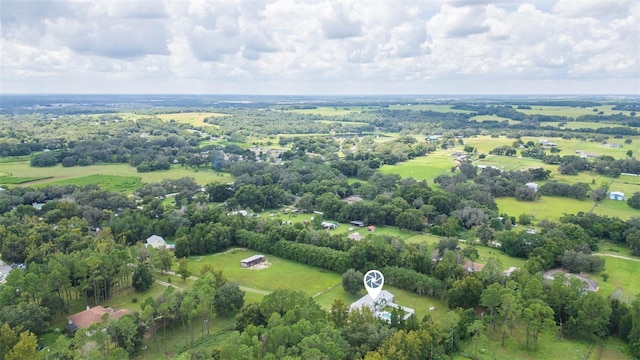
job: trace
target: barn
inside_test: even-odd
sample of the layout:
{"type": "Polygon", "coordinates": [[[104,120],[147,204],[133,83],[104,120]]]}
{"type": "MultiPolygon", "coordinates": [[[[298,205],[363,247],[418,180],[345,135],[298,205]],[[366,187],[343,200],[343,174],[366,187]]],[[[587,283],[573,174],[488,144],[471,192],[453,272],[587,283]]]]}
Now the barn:
{"type": "Polygon", "coordinates": [[[266,257],[263,255],[258,254],[260,255],[254,255],[245,259],[241,260],[241,265],[243,268],[247,268],[263,262],[266,261],[266,257]]]}

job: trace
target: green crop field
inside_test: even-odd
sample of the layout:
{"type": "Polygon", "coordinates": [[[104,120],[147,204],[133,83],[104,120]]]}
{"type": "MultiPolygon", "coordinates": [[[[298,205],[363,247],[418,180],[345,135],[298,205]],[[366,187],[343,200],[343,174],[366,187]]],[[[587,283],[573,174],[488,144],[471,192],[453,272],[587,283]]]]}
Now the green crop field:
{"type": "Polygon", "coordinates": [[[108,175],[124,177],[138,177],[143,183],[154,182],[159,182],[166,178],[175,179],[185,177],[193,177],[195,181],[202,185],[213,182],[224,183],[233,181],[233,177],[228,174],[221,173],[217,173],[207,170],[202,170],[198,171],[186,168],[175,166],[168,170],[140,173],[133,167],[128,164],[104,164],[85,166],[79,166],[66,168],[59,165],[51,167],[31,167],[28,161],[17,161],[19,162],[2,163],[2,171],[12,177],[38,177],[44,179],[28,183],[28,185],[49,183],[57,181],[81,178],[93,175],[108,175]]]}
{"type": "Polygon", "coordinates": [[[590,211],[594,204],[590,199],[580,201],[575,199],[562,197],[543,196],[538,200],[534,202],[520,201],[513,198],[496,198],[496,202],[498,206],[500,213],[505,213],[517,217],[524,213],[535,216],[535,221],[539,221],[543,219],[556,220],[564,214],[575,214],[581,211],[586,212],[590,211]]]}

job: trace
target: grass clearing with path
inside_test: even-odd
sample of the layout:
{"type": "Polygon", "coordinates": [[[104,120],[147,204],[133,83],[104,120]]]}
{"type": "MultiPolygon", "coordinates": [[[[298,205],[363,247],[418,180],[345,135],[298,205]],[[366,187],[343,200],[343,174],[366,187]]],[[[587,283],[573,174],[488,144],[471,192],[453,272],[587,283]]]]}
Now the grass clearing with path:
{"type": "Polygon", "coordinates": [[[259,270],[242,268],[239,262],[243,259],[260,253],[252,250],[238,249],[233,249],[227,252],[211,255],[192,257],[190,263],[190,268],[194,274],[198,274],[204,265],[210,265],[215,268],[223,271],[228,280],[236,282],[241,285],[262,290],[275,290],[281,288],[287,288],[304,292],[311,296],[315,295],[341,283],[341,275],[327,270],[298,263],[271,255],[265,254],[270,267],[259,270]]]}

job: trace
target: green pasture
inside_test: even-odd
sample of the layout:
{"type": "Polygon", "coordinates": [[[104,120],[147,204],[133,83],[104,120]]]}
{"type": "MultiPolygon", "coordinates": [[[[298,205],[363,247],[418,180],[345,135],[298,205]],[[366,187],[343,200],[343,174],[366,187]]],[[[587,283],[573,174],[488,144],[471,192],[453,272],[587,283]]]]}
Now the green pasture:
{"type": "MultiPolygon", "coordinates": [[[[530,351],[525,348],[526,335],[525,329],[519,327],[513,330],[513,336],[507,335],[504,347],[501,346],[501,333],[497,328],[493,340],[488,339],[486,332],[480,335],[477,340],[477,359],[482,360],[555,360],[559,359],[568,360],[584,360],[591,350],[592,343],[584,341],[574,341],[558,338],[555,332],[549,331],[540,333],[538,341],[538,350],[530,351]]],[[[462,353],[455,358],[459,360],[473,358],[476,354],[476,341],[469,341],[462,344],[462,353]]]]}
{"type": "Polygon", "coordinates": [[[407,104],[399,104],[395,105],[390,105],[387,109],[394,110],[402,110],[425,111],[430,111],[446,113],[452,112],[455,113],[472,113],[472,111],[466,110],[456,109],[452,109],[451,105],[435,104],[421,104],[417,105],[407,104]]]}
{"type": "Polygon", "coordinates": [[[236,282],[240,285],[262,290],[270,291],[282,288],[288,288],[294,290],[303,291],[309,295],[313,296],[341,283],[341,274],[334,273],[327,270],[298,263],[267,254],[267,260],[271,265],[267,268],[259,270],[242,268],[239,262],[243,259],[259,253],[251,250],[235,249],[228,252],[191,258],[190,265],[191,271],[197,275],[205,264],[224,271],[224,273],[228,280],[236,282]]]}
{"type": "MultiPolygon", "coordinates": [[[[603,123],[605,122],[600,123],[590,122],[570,121],[565,123],[566,125],[562,126],[561,128],[567,129],[571,130],[584,128],[589,129],[598,129],[606,127],[625,127],[624,125],[612,123],[603,123]]],[[[543,126],[554,126],[558,127],[560,123],[558,122],[545,122],[540,124],[543,126]]]]}
{"type": "Polygon", "coordinates": [[[493,155],[489,155],[484,159],[474,162],[474,165],[478,166],[479,165],[494,166],[500,169],[505,171],[514,170],[522,170],[530,168],[537,168],[545,166],[544,162],[540,160],[528,158],[516,157],[493,155]]]}
{"type": "Polygon", "coordinates": [[[511,125],[520,123],[517,121],[513,120],[504,118],[494,115],[478,115],[470,118],[469,117],[469,121],[474,120],[478,122],[491,121],[499,121],[497,122],[507,121],[511,125]]]}
{"type": "Polygon", "coordinates": [[[543,196],[538,200],[533,202],[517,200],[511,197],[503,197],[495,199],[499,209],[500,213],[505,213],[516,218],[520,215],[524,213],[534,216],[535,221],[539,221],[543,219],[556,220],[564,214],[575,214],[579,212],[589,212],[595,203],[589,199],[580,201],[572,198],[547,196],[543,196]]]}
{"type": "MultiPolygon", "coordinates": [[[[516,139],[511,138],[507,138],[503,136],[496,138],[489,136],[476,136],[468,138],[464,138],[465,145],[472,146],[476,148],[479,154],[487,154],[494,148],[506,145],[511,146],[516,139]]],[[[462,152],[463,146],[459,146],[455,149],[462,152]]]]}
{"type": "Polygon", "coordinates": [[[105,175],[96,174],[87,176],[62,180],[45,183],[41,183],[37,186],[61,185],[59,186],[70,185],[82,186],[91,185],[96,185],[104,190],[119,192],[132,192],[144,185],[139,177],[129,176],[105,175]]]}
{"type": "MultiPolygon", "coordinates": [[[[507,255],[498,249],[480,245],[479,244],[474,246],[478,251],[479,258],[474,262],[478,263],[485,264],[490,257],[494,257],[499,259],[503,266],[503,270],[506,270],[510,267],[514,267],[523,268],[526,259],[512,257],[507,255]]],[[[417,234],[405,240],[408,243],[412,243],[417,244],[422,243],[426,243],[431,246],[436,246],[442,237],[429,234],[417,234]]],[[[462,248],[469,246],[471,246],[463,243],[459,243],[462,248]]]]}
{"type": "Polygon", "coordinates": [[[197,183],[202,185],[213,182],[225,183],[233,181],[233,177],[228,174],[222,173],[216,173],[211,170],[195,170],[178,166],[173,166],[168,170],[140,173],[133,167],[128,164],[104,164],[85,166],[68,167],[68,168],[58,165],[51,167],[31,167],[29,161],[18,161],[20,162],[2,163],[2,172],[3,172],[14,178],[34,177],[44,179],[24,184],[27,185],[42,184],[97,175],[103,175],[125,177],[135,177],[140,179],[143,183],[154,182],[160,182],[165,178],[174,179],[185,177],[193,177],[197,183]]]}
{"type": "Polygon", "coordinates": [[[592,212],[598,215],[612,217],[618,217],[621,219],[626,220],[632,217],[636,217],[640,216],[640,210],[631,208],[627,205],[626,201],[611,200],[607,198],[597,204],[592,212]]]}
{"type": "Polygon", "coordinates": [[[314,109],[295,109],[285,110],[283,111],[296,113],[301,114],[309,114],[325,116],[343,116],[356,112],[369,111],[372,109],[367,106],[342,106],[332,107],[326,106],[324,107],[318,107],[314,109]]]}
{"type": "Polygon", "coordinates": [[[188,112],[184,113],[178,113],[160,114],[155,116],[165,121],[169,121],[173,120],[177,122],[186,123],[196,126],[216,126],[204,122],[204,119],[210,117],[217,117],[230,116],[227,114],[211,112],[188,112]]]}
{"type": "Polygon", "coordinates": [[[0,185],[17,185],[35,181],[42,180],[49,178],[50,177],[14,177],[3,174],[0,178],[0,185]]]}
{"type": "Polygon", "coordinates": [[[622,113],[626,115],[630,115],[629,111],[612,110],[613,105],[604,105],[593,108],[584,108],[564,106],[537,106],[532,106],[532,110],[524,109],[517,109],[517,111],[527,114],[550,115],[573,117],[574,118],[583,115],[595,115],[601,111],[606,115],[622,113]],[[597,109],[597,112],[592,110],[597,109]]]}
{"type": "Polygon", "coordinates": [[[605,259],[605,272],[609,274],[609,279],[605,282],[599,274],[585,274],[582,275],[599,283],[599,293],[608,297],[619,289],[621,293],[621,300],[627,301],[631,301],[636,295],[640,294],[640,287],[638,280],[640,277],[640,262],[638,257],[629,257],[636,260],[618,258],[610,256],[605,256],[599,255],[605,259]]]}
{"type": "Polygon", "coordinates": [[[557,144],[557,148],[561,150],[559,155],[577,155],[578,151],[597,154],[598,156],[603,155],[608,155],[617,158],[627,158],[626,152],[631,149],[635,155],[640,149],[640,145],[637,140],[631,144],[624,144],[624,139],[616,139],[610,136],[606,143],[613,143],[622,145],[622,148],[612,148],[605,146],[605,144],[588,140],[572,139],[564,140],[566,139],[547,137],[542,136],[540,137],[522,137],[523,142],[533,141],[537,144],[540,139],[546,139],[557,144]]]}
{"type": "Polygon", "coordinates": [[[631,197],[635,193],[640,191],[640,184],[631,182],[636,179],[629,180],[629,178],[633,176],[628,176],[622,180],[618,178],[612,180],[609,186],[609,191],[619,191],[624,192],[626,197],[631,197]]]}
{"type": "Polygon", "coordinates": [[[447,151],[437,151],[426,156],[416,158],[394,165],[384,165],[378,170],[384,174],[397,174],[404,178],[412,177],[417,180],[425,180],[432,182],[434,178],[450,170],[455,164],[455,157],[451,156],[451,150],[447,151]]]}

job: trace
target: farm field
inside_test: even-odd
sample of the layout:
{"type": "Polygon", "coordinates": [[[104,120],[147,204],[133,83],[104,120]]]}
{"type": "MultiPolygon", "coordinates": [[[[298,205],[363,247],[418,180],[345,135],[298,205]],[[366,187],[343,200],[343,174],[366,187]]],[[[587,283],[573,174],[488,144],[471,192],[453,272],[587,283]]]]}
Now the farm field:
{"type": "Polygon", "coordinates": [[[505,213],[517,217],[524,213],[533,215],[536,222],[543,219],[552,220],[556,220],[565,213],[570,214],[575,214],[581,211],[586,212],[590,211],[594,204],[590,199],[582,200],[582,201],[570,198],[560,197],[544,196],[535,202],[519,201],[514,198],[496,198],[496,202],[498,206],[500,213],[505,213]]]}
{"type": "Polygon", "coordinates": [[[51,167],[31,167],[29,161],[20,161],[16,162],[7,162],[0,164],[0,171],[12,177],[40,177],[45,179],[28,183],[28,185],[41,184],[46,184],[58,181],[76,179],[94,175],[102,175],[139,178],[143,183],[154,182],[159,182],[166,178],[175,179],[185,177],[193,177],[197,183],[202,185],[213,182],[230,182],[234,180],[229,174],[217,173],[207,170],[197,171],[186,168],[175,166],[168,170],[140,173],[133,167],[128,164],[105,164],[85,166],[79,166],[68,168],[58,165],[51,167]]]}

